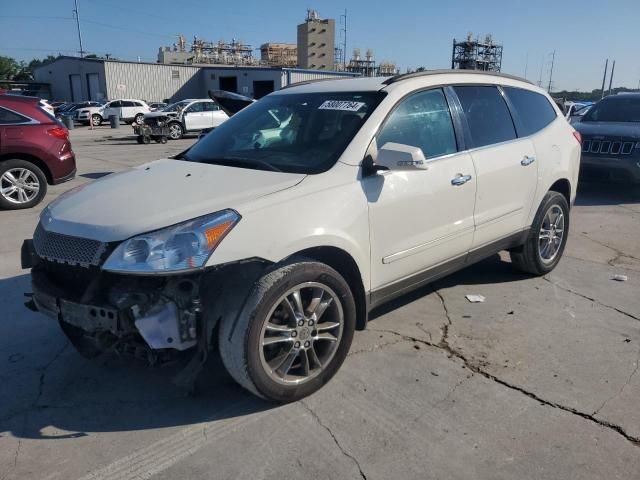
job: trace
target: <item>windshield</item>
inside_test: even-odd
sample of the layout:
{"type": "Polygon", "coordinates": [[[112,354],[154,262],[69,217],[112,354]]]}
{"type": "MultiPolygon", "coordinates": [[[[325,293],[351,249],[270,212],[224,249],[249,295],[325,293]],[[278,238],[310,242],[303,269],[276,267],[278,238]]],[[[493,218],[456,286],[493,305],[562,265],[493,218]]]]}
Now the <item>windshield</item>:
{"type": "Polygon", "coordinates": [[[188,161],[297,173],[311,174],[326,171],[335,163],[353,137],[384,96],[383,92],[345,93],[319,93],[274,95],[266,97],[240,111],[192,147],[182,158],[188,161]]]}
{"type": "Polygon", "coordinates": [[[161,111],[168,112],[175,112],[179,110],[181,110],[187,107],[191,102],[189,101],[181,101],[171,104],[170,104],[161,109],[161,111]]]}
{"type": "Polygon", "coordinates": [[[610,97],[601,101],[595,105],[587,112],[582,121],[587,122],[591,121],[596,122],[640,122],[640,97],[631,97],[624,95],[614,97],[610,97]]]}

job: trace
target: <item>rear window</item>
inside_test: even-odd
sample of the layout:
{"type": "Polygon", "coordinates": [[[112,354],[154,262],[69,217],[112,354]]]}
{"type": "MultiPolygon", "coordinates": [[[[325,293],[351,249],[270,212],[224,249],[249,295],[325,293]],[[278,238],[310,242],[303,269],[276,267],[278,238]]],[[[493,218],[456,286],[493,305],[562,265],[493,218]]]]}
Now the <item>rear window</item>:
{"type": "Polygon", "coordinates": [[[640,122],[640,97],[635,96],[628,96],[623,94],[613,97],[609,97],[599,102],[593,106],[583,118],[584,122],[594,121],[609,122],[640,122]]]}
{"type": "Polygon", "coordinates": [[[30,122],[30,119],[12,111],[6,109],[0,106],[0,124],[19,124],[26,123],[30,122]]]}
{"type": "Polygon", "coordinates": [[[516,139],[516,133],[512,118],[505,102],[497,88],[492,86],[456,86],[454,89],[461,103],[471,134],[473,147],[479,147],[516,139]]]}
{"type": "Polygon", "coordinates": [[[522,132],[519,131],[520,136],[526,136],[531,135],[539,131],[555,120],[557,116],[556,112],[545,96],[531,91],[513,87],[503,87],[506,94],[516,111],[520,120],[522,132]]]}

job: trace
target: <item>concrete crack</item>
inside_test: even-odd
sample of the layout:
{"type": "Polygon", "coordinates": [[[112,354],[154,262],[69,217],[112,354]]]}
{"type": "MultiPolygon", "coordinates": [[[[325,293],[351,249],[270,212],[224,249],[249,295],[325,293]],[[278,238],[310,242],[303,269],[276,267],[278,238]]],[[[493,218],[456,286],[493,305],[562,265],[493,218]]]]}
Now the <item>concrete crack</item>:
{"type": "Polygon", "coordinates": [[[39,379],[38,392],[36,398],[33,403],[31,407],[37,407],[40,399],[43,393],[45,379],[47,371],[53,363],[55,363],[59,357],[63,354],[69,343],[70,342],[66,341],[62,347],[46,365],[40,369],[40,375],[39,379]]]}
{"type": "Polygon", "coordinates": [[[609,249],[613,251],[616,255],[615,257],[607,261],[610,266],[617,267],[616,262],[622,257],[630,258],[634,260],[640,261],[640,258],[634,257],[633,255],[627,254],[616,248],[611,246],[604,242],[594,239],[583,233],[582,232],[581,236],[601,246],[609,249]]]}
{"type": "MultiPolygon", "coordinates": [[[[460,360],[466,368],[472,372],[482,376],[502,386],[518,392],[538,402],[542,405],[558,409],[580,417],[612,431],[622,436],[633,445],[640,447],[640,437],[635,437],[626,432],[623,427],[595,417],[595,415],[582,412],[578,410],[543,398],[534,393],[529,391],[524,388],[507,382],[488,372],[463,354],[449,345],[448,340],[450,322],[443,327],[443,339],[437,344],[421,339],[396,332],[392,330],[376,330],[379,331],[397,335],[405,340],[420,343],[445,351],[450,358],[454,357],[460,360]]],[[[444,303],[442,307],[447,307],[444,303]]],[[[448,316],[449,322],[452,320],[448,316]]],[[[636,371],[635,369],[631,377],[636,371]]],[[[449,315],[448,311],[445,312],[449,315]]]]}
{"type": "Polygon", "coordinates": [[[446,317],[447,321],[441,328],[442,336],[439,343],[440,344],[446,343],[448,340],[449,329],[452,324],[452,320],[445,300],[442,294],[437,290],[432,287],[433,292],[437,295],[440,301],[446,317]]]}
{"type": "Polygon", "coordinates": [[[601,306],[615,311],[623,315],[636,320],[640,321],[640,317],[634,315],[611,305],[606,304],[594,298],[581,293],[567,286],[565,286],[557,282],[555,282],[546,276],[543,276],[542,279],[561,289],[567,292],[588,300],[601,306]]]}
{"type": "Polygon", "coordinates": [[[352,460],[358,469],[360,476],[363,480],[367,480],[367,477],[363,471],[361,466],[358,460],[342,446],[335,435],[329,427],[325,424],[324,424],[320,418],[310,406],[302,400],[299,403],[307,410],[319,425],[327,431],[332,438],[335,444],[342,453],[343,455],[352,460]]]}
{"type": "Polygon", "coordinates": [[[638,370],[640,365],[640,350],[639,348],[637,359],[636,357],[635,367],[627,379],[627,380],[616,394],[606,399],[599,408],[594,411],[592,415],[595,416],[605,407],[608,402],[621,395],[625,388],[630,384],[631,380],[638,370]]]}
{"type": "Polygon", "coordinates": [[[365,353],[369,353],[390,346],[395,345],[404,341],[405,340],[401,339],[396,341],[383,343],[374,345],[373,347],[357,350],[350,351],[347,356],[349,357],[360,354],[365,353]]]}
{"type": "MultiPolygon", "coordinates": [[[[5,480],[9,475],[11,473],[17,468],[18,461],[21,449],[22,443],[22,439],[18,437],[18,443],[14,454],[13,463],[9,468],[2,476],[0,480],[5,480]]],[[[24,413],[22,431],[23,435],[26,428],[27,415],[28,414],[24,413]]]]}

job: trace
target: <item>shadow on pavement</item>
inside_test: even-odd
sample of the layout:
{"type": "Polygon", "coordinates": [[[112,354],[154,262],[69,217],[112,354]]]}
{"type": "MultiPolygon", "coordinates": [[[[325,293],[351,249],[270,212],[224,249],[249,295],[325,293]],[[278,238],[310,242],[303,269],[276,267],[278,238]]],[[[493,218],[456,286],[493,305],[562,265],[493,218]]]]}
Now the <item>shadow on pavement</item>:
{"type": "Polygon", "coordinates": [[[90,179],[99,179],[105,176],[112,174],[114,172],[95,172],[93,173],[88,173],[79,175],[79,176],[90,179]]]}
{"type": "Polygon", "coordinates": [[[640,185],[628,183],[608,181],[589,181],[581,179],[578,186],[576,201],[576,205],[581,206],[614,205],[634,203],[640,203],[640,185]]]}
{"type": "Polygon", "coordinates": [[[112,432],[141,430],[190,425],[238,417],[273,408],[277,405],[259,399],[238,386],[227,374],[217,352],[213,352],[198,382],[197,395],[191,395],[171,382],[172,378],[180,369],[179,365],[151,368],[136,360],[106,355],[90,360],[81,357],[67,341],[56,321],[43,315],[29,311],[24,305],[24,292],[29,291],[29,274],[0,280],[0,296],[4,303],[0,323],[0,439],[8,433],[20,438],[45,439],[73,438],[83,436],[88,432],[112,432]]]}
{"type": "Polygon", "coordinates": [[[418,289],[373,309],[369,316],[369,320],[373,320],[394,310],[402,307],[432,293],[436,290],[462,285],[497,284],[525,280],[531,278],[531,275],[526,274],[515,269],[510,262],[501,260],[499,253],[484,260],[418,289]]]}

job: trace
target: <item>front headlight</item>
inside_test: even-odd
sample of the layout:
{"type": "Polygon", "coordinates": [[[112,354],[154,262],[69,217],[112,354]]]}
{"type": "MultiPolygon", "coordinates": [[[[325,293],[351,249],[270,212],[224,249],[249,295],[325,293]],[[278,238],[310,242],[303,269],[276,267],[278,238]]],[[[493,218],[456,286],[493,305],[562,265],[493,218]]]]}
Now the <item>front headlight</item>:
{"type": "Polygon", "coordinates": [[[115,272],[142,273],[158,273],[184,271],[201,268],[224,237],[242,217],[232,209],[219,212],[201,217],[169,227],[137,236],[129,239],[120,244],[103,265],[104,270],[115,272]]]}

